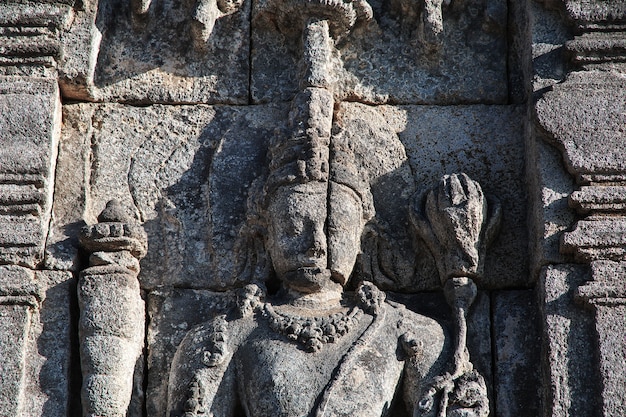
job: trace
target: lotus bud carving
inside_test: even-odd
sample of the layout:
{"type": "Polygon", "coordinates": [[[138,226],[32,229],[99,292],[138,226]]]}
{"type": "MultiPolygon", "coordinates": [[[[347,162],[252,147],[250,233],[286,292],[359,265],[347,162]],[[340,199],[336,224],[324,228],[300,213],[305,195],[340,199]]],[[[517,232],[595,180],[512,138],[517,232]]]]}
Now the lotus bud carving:
{"type": "Polygon", "coordinates": [[[411,216],[416,229],[434,256],[442,284],[451,278],[466,277],[478,280],[482,277],[484,269],[484,254],[487,246],[496,234],[500,223],[501,211],[499,202],[494,198],[487,200],[479,183],[469,178],[465,173],[444,176],[436,188],[428,193],[423,209],[417,207],[412,211],[411,216]]]}

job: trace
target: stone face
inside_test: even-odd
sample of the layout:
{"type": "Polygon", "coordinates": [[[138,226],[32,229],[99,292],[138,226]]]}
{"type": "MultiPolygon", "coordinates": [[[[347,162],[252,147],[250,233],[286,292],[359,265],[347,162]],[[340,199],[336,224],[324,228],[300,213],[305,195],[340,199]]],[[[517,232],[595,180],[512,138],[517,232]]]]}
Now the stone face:
{"type": "Polygon", "coordinates": [[[583,0],[5,0],[0,4],[0,415],[32,417],[86,416],[117,417],[267,416],[520,417],[613,416],[625,414],[625,306],[626,164],[623,137],[626,11],[623,1],[583,0]]]}
{"type": "MultiPolygon", "coordinates": [[[[228,286],[233,278],[234,259],[233,248],[245,214],[246,193],[254,178],[262,173],[267,141],[287,109],[271,106],[253,108],[190,106],[175,107],[163,106],[137,107],[117,105],[78,105],[67,106],[64,136],[73,141],[59,163],[59,171],[70,177],[57,188],[57,199],[72,202],[59,208],[59,221],[55,223],[60,233],[83,222],[94,223],[98,214],[109,199],[116,198],[135,211],[144,223],[149,239],[150,250],[143,264],[142,283],[147,288],[162,284],[212,288],[228,286]],[[81,138],[85,135],[92,137],[89,143],[81,138]],[[73,163],[80,163],[83,168],[76,170],[73,163]]],[[[50,262],[64,262],[72,252],[52,258],[50,262]]]]}

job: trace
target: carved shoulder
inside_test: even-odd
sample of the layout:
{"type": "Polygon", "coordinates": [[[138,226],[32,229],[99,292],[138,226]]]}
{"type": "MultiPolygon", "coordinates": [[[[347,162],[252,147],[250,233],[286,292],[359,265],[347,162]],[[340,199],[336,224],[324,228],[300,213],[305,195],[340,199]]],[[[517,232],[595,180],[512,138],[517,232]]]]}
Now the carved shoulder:
{"type": "Polygon", "coordinates": [[[190,330],[181,343],[172,362],[168,393],[168,417],[222,416],[227,417],[233,414],[236,406],[236,381],[234,368],[231,364],[232,358],[239,346],[247,337],[254,326],[254,319],[250,316],[229,321],[225,315],[221,315],[190,330]]]}
{"type": "Polygon", "coordinates": [[[388,302],[388,318],[395,321],[397,327],[399,347],[405,358],[405,367],[403,385],[403,396],[407,409],[411,416],[419,400],[425,387],[445,366],[449,348],[448,347],[449,342],[443,328],[437,321],[409,310],[400,304],[388,302]]]}

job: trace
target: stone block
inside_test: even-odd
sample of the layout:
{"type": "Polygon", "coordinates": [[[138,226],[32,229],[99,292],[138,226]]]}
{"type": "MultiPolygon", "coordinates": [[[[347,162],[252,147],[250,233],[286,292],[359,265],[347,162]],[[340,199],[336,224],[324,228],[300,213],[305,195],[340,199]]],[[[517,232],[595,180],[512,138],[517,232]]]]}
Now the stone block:
{"type": "Polygon", "coordinates": [[[594,212],[604,212],[617,213],[626,211],[626,186],[615,186],[608,185],[604,186],[584,186],[570,195],[570,205],[582,214],[588,214],[594,212]]]}
{"type": "Polygon", "coordinates": [[[26,345],[31,316],[31,310],[28,305],[12,304],[0,304],[0,355],[3,359],[0,363],[0,415],[11,416],[17,416],[23,407],[24,397],[24,392],[23,388],[25,375],[25,369],[27,357],[26,352],[26,345]]]}
{"type": "Polygon", "coordinates": [[[603,71],[585,71],[570,73],[566,82],[557,86],[551,91],[543,95],[536,103],[535,108],[538,122],[541,126],[563,151],[563,155],[569,171],[576,174],[579,182],[597,181],[602,182],[618,181],[626,178],[626,155],[623,151],[623,129],[624,119],[623,115],[626,110],[626,82],[618,75],[603,71]]]}
{"type": "Polygon", "coordinates": [[[60,104],[57,85],[54,80],[20,77],[0,77],[0,186],[4,192],[4,197],[0,203],[0,259],[5,263],[16,263],[35,268],[42,259],[50,212],[57,144],[60,125],[60,104]]]}
{"type": "Polygon", "coordinates": [[[61,55],[61,45],[58,39],[58,33],[71,17],[71,1],[3,1],[0,5],[0,75],[15,75],[33,77],[44,77],[54,79],[56,75],[56,61],[61,55]]]}
{"type": "Polygon", "coordinates": [[[569,40],[573,38],[569,28],[558,9],[558,4],[555,9],[550,9],[536,0],[528,3],[530,10],[532,37],[532,62],[533,72],[532,83],[534,91],[538,91],[562,81],[566,75],[566,62],[563,45],[569,40]]]}
{"type": "MultiPolygon", "coordinates": [[[[45,264],[47,268],[61,270],[77,270],[79,266],[78,251],[78,238],[81,227],[85,225],[85,216],[89,216],[88,195],[91,164],[90,158],[91,140],[94,131],[91,122],[94,106],[64,106],[63,113],[63,127],[59,144],[54,196],[52,215],[46,247],[46,253],[45,264]]],[[[93,222],[93,213],[89,218],[93,222]]]]}
{"type": "Polygon", "coordinates": [[[49,248],[51,264],[67,265],[77,252],[71,232],[83,222],[90,224],[96,223],[96,217],[110,199],[115,198],[131,209],[144,224],[149,237],[147,257],[142,261],[142,286],[149,288],[163,284],[213,288],[231,285],[235,271],[233,247],[245,215],[247,191],[254,179],[263,173],[267,140],[276,130],[276,120],[286,119],[287,108],[278,106],[234,107],[184,106],[161,106],[137,107],[111,104],[105,105],[80,104],[66,106],[64,136],[68,141],[68,147],[62,147],[58,167],[65,181],[57,186],[58,218],[53,229],[60,237],[49,248]],[[61,244],[72,248],[61,251],[61,244]]]}
{"type": "Polygon", "coordinates": [[[539,313],[534,290],[511,290],[509,291],[497,291],[492,294],[493,302],[494,355],[495,393],[495,414],[499,417],[532,417],[541,415],[540,400],[541,396],[540,371],[538,365],[541,355],[540,343],[541,333],[537,325],[539,321],[539,313]]]}
{"type": "Polygon", "coordinates": [[[575,228],[570,232],[564,234],[562,242],[562,251],[566,253],[573,253],[577,259],[584,261],[607,259],[617,261],[622,260],[626,260],[626,217],[605,217],[588,220],[582,220],[577,222],[575,228]]]}
{"type": "Polygon", "coordinates": [[[75,11],[76,19],[63,36],[64,59],[61,66],[61,89],[70,97],[85,100],[117,101],[143,103],[217,103],[248,104],[248,70],[250,1],[244,1],[234,10],[223,12],[217,8],[226,2],[183,2],[171,0],[155,0],[147,3],[147,10],[134,10],[130,1],[112,0],[88,0],[84,9],[75,11]],[[206,19],[212,20],[211,31],[206,19]]]}
{"type": "MultiPolygon", "coordinates": [[[[507,3],[502,0],[475,0],[453,3],[442,11],[443,37],[437,53],[432,54],[420,43],[418,2],[384,2],[373,0],[368,2],[372,9],[374,18],[368,23],[354,29],[346,38],[336,42],[330,72],[335,80],[331,87],[337,100],[347,99],[368,103],[435,104],[485,103],[502,104],[507,103],[507,47],[506,43],[507,21],[507,3]]],[[[298,24],[294,22],[287,28],[276,29],[277,24],[265,16],[262,9],[263,2],[256,2],[252,14],[252,71],[251,92],[254,103],[290,99],[299,88],[301,45],[298,24]]]]}
{"type": "Polygon", "coordinates": [[[559,151],[552,146],[544,142],[538,134],[534,133],[528,141],[528,160],[533,162],[533,167],[528,167],[529,197],[530,208],[529,227],[531,246],[531,269],[533,276],[538,276],[540,268],[549,263],[562,263],[567,259],[567,255],[560,254],[560,241],[563,233],[571,228],[575,221],[575,212],[568,205],[568,197],[575,191],[575,181],[565,168],[559,151]]]}
{"type": "Polygon", "coordinates": [[[557,417],[571,417],[585,415],[598,415],[602,397],[601,393],[602,385],[595,365],[597,356],[595,344],[596,332],[594,326],[593,314],[574,301],[576,289],[589,278],[583,266],[565,264],[545,267],[542,272],[539,282],[539,304],[543,325],[542,371],[543,377],[543,401],[545,415],[557,417]]]}
{"type": "Polygon", "coordinates": [[[608,2],[600,0],[564,0],[566,10],[568,15],[580,28],[591,29],[595,29],[608,27],[622,27],[626,26],[626,4],[622,1],[616,1],[608,2]]]}

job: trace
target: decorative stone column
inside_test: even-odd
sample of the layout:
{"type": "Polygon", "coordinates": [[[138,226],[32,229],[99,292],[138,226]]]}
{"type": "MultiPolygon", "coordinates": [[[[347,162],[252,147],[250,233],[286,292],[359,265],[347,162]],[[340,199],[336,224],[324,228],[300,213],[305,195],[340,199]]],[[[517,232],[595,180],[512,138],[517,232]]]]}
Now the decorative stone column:
{"type": "Polygon", "coordinates": [[[145,310],[137,277],[139,270],[139,260],[145,256],[147,248],[147,238],[142,226],[133,223],[132,218],[114,201],[110,201],[98,218],[99,223],[84,228],[81,237],[81,245],[91,253],[89,267],[81,272],[78,288],[79,304],[81,312],[79,322],[79,333],[81,353],[81,367],[83,376],[82,397],[84,417],[125,417],[131,398],[133,383],[133,370],[141,354],[144,342],[145,310]]]}
{"type": "Polygon", "coordinates": [[[561,243],[561,252],[572,257],[576,261],[590,265],[592,280],[578,287],[577,296],[594,308],[599,354],[599,372],[602,383],[602,416],[626,415],[626,367],[626,339],[623,332],[626,314],[626,136],[624,129],[626,109],[626,67],[623,62],[626,55],[624,44],[626,37],[626,8],[623,2],[566,0],[561,3],[578,30],[578,35],[565,45],[575,70],[570,73],[565,81],[543,95],[535,105],[538,123],[561,150],[569,172],[575,176],[579,190],[570,195],[570,206],[575,209],[579,217],[572,231],[564,234],[561,243]]]}
{"type": "Polygon", "coordinates": [[[28,404],[36,403],[35,397],[48,387],[36,388],[38,393],[27,392],[33,376],[29,374],[34,360],[30,337],[31,331],[39,325],[37,321],[45,290],[36,280],[34,270],[40,268],[44,258],[44,250],[50,218],[56,154],[61,122],[61,105],[55,67],[60,53],[59,30],[69,9],[69,5],[52,2],[22,2],[2,1],[0,5],[0,264],[0,381],[0,416],[22,416],[28,409],[28,404]]]}

